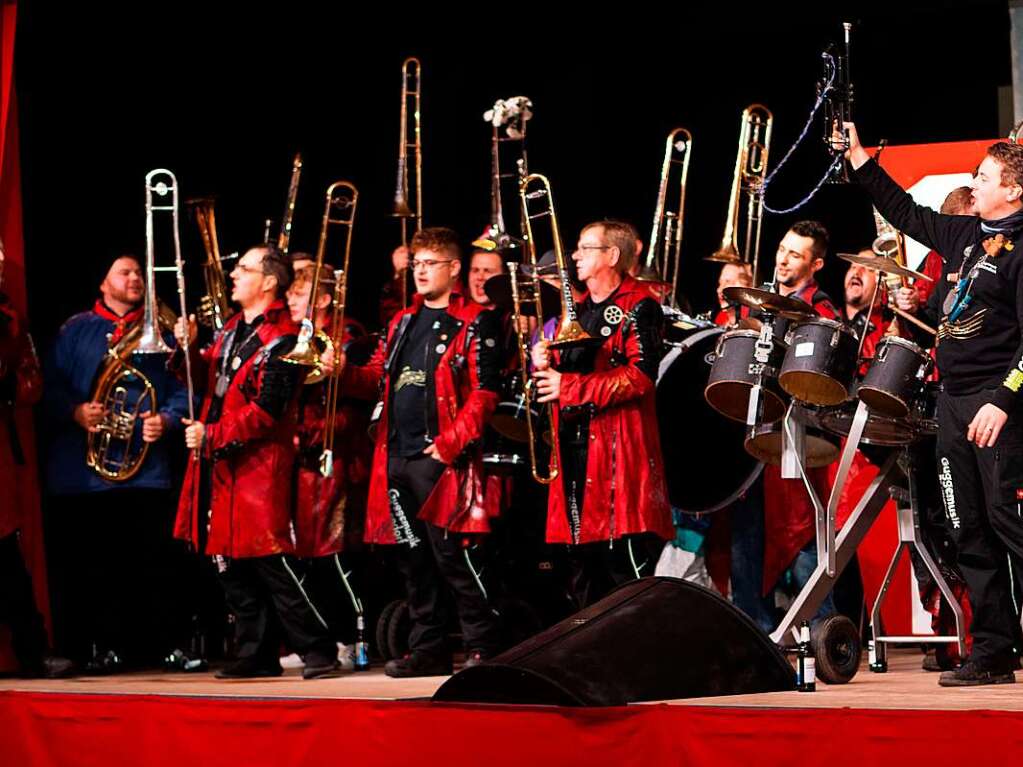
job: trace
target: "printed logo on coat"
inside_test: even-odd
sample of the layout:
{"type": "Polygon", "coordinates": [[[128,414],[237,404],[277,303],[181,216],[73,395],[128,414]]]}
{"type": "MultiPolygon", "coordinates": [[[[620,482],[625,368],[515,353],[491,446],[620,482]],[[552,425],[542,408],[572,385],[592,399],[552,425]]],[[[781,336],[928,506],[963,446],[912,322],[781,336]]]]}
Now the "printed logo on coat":
{"type": "Polygon", "coordinates": [[[603,313],[604,321],[611,325],[618,325],[623,321],[625,314],[623,310],[617,305],[611,305],[606,307],[603,313]]]}

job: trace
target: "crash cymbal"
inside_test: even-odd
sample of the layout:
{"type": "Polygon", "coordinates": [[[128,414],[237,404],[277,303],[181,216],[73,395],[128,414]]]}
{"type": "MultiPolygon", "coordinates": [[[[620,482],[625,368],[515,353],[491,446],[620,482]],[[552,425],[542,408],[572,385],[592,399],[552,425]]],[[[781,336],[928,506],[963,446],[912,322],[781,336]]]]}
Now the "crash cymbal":
{"type": "MultiPolygon", "coordinates": [[[[513,310],[513,305],[510,276],[506,274],[500,274],[489,278],[484,284],[484,290],[489,299],[504,312],[513,310]]],[[[544,321],[561,314],[561,299],[559,289],[541,280],[541,299],[544,311],[544,321]]],[[[521,314],[525,316],[536,316],[535,306],[532,300],[533,292],[531,286],[533,278],[524,276],[521,265],[518,275],[521,314]]]]}
{"type": "Polygon", "coordinates": [[[758,288],[739,286],[734,286],[723,289],[722,294],[727,300],[773,315],[795,320],[801,320],[815,316],[815,312],[811,305],[801,300],[758,288]]]}
{"type": "Polygon", "coordinates": [[[872,270],[891,275],[933,281],[931,277],[903,266],[893,259],[881,256],[844,253],[837,253],[838,257],[849,262],[867,267],[872,270]]]}

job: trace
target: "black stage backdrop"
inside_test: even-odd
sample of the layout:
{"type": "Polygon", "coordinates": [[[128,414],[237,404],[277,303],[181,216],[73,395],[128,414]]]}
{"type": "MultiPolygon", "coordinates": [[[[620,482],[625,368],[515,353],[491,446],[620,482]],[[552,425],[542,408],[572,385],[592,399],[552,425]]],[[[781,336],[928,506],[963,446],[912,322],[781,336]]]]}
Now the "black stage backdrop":
{"type": "MultiPolygon", "coordinates": [[[[411,54],[422,59],[425,223],[453,226],[467,243],[482,230],[489,214],[489,130],[481,115],[497,99],[525,93],[535,102],[529,134],[530,168],[551,178],[567,246],[572,244],[582,223],[609,216],[631,220],[647,238],[665,135],[674,125],[688,126],[694,137],[685,226],[683,287],[698,310],[710,307],[717,267],[700,260],[720,243],[742,108],[757,101],[775,112],[772,166],[795,139],[812,105],[824,44],[839,38],[842,19],[855,21],[852,70],[857,93],[856,114],[866,144],[885,137],[893,144],[973,139],[999,135],[998,88],[1010,85],[1009,18],[1005,2],[776,4],[750,13],[740,4],[675,3],[654,8],[504,4],[493,14],[483,5],[459,14],[364,6],[355,11],[261,10],[238,3],[236,15],[209,11],[215,4],[138,4],[114,11],[97,4],[71,9],[47,2],[20,3],[17,47],[27,256],[32,322],[44,347],[67,316],[90,305],[104,267],[118,251],[144,251],[143,181],[146,170],[163,166],[176,172],[183,196],[217,195],[221,250],[226,253],[258,242],[266,216],[280,220],[293,152],[303,150],[305,163],[291,248],[314,250],[326,184],[337,178],[351,179],[361,189],[349,302],[355,315],[374,322],[375,299],[399,231],[390,211],[395,173],[401,60],[411,54]]],[[[820,217],[833,232],[833,250],[855,250],[874,237],[869,205],[856,188],[829,187],[797,217],[820,217]]],[[[776,182],[768,201],[777,208],[790,204],[809,190],[827,163],[817,123],[809,140],[776,182]]],[[[191,304],[203,290],[195,266],[203,257],[195,224],[182,215],[191,304]]],[[[797,216],[770,217],[764,229],[763,256],[770,265],[778,238],[797,216]]],[[[821,280],[838,300],[844,263],[831,260],[821,280]]],[[[170,281],[159,287],[168,302],[174,299],[170,281]]]]}

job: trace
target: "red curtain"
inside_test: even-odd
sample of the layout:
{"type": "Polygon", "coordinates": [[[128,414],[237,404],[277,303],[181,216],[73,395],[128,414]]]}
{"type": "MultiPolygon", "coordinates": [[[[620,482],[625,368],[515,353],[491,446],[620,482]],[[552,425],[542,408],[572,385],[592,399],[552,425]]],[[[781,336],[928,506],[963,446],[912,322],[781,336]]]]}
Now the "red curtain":
{"type": "MultiPolygon", "coordinates": [[[[0,5],[0,142],[0,237],[3,241],[6,257],[2,287],[18,310],[27,317],[24,243],[23,236],[17,110],[14,82],[14,50],[17,3],[12,0],[1,0],[0,5]]],[[[30,413],[24,412],[17,415],[17,427],[27,461],[23,480],[17,488],[1,488],[0,492],[13,492],[17,494],[22,510],[21,540],[24,558],[32,575],[37,604],[49,623],[48,597],[39,498],[34,431],[30,413]]],[[[5,629],[0,641],[0,671],[12,668],[14,664],[5,629]]]]}

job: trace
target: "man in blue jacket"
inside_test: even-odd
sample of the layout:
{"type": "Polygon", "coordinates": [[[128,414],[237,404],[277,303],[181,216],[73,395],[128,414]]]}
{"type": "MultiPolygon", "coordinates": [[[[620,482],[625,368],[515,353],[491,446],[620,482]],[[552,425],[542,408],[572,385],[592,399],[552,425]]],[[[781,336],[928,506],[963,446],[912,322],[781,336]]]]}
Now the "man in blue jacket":
{"type": "MultiPolygon", "coordinates": [[[[172,491],[172,450],[179,452],[180,439],[168,439],[171,432],[181,431],[181,418],[188,415],[187,390],[166,368],[167,356],[162,354],[131,354],[129,361],[155,388],[156,412],[141,412],[132,437],[133,450],[148,442],[148,452],[137,474],[124,481],[108,481],[86,462],[87,438],[105,419],[105,403],[94,401],[95,385],[111,347],[142,320],[144,287],[141,265],[133,255],[115,258],[99,286],[100,297],[91,310],[77,314],[65,323],[46,359],[44,399],[49,441],[46,481],[52,544],[51,563],[58,639],[64,650],[78,661],[91,661],[93,671],[114,671],[119,665],[118,652],[128,652],[127,661],[148,665],[170,648],[176,609],[172,597],[175,551],[171,533],[175,501],[172,491]]],[[[124,384],[128,402],[136,401],[143,383],[135,377],[124,384]]],[[[166,332],[165,341],[173,347],[173,334],[166,332]]]]}

